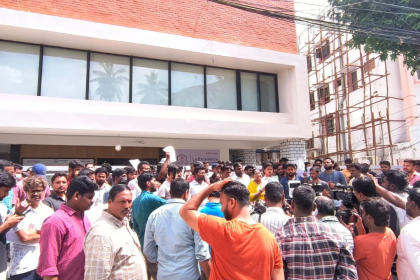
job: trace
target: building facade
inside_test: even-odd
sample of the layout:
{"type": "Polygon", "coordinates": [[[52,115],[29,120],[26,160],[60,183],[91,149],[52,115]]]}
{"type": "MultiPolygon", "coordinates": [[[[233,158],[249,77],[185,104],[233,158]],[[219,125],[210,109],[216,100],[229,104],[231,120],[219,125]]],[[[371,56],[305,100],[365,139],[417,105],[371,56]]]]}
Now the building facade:
{"type": "MultiPolygon", "coordinates": [[[[303,146],[303,140],[310,137],[310,115],[306,77],[306,59],[298,54],[295,25],[223,6],[207,1],[80,1],[73,0],[64,2],[32,0],[22,2],[8,1],[0,2],[0,108],[3,116],[0,120],[0,153],[20,162],[24,159],[51,158],[79,158],[94,159],[97,164],[101,160],[138,158],[158,161],[162,155],[161,148],[171,145],[178,149],[219,151],[220,159],[229,160],[233,150],[241,152],[274,146],[286,155],[289,146],[281,144],[292,139],[303,146]],[[121,145],[121,151],[115,151],[115,145],[121,145]]],[[[293,2],[281,2],[276,5],[293,9],[293,2]]],[[[294,161],[303,161],[304,154],[299,154],[294,161]]]]}

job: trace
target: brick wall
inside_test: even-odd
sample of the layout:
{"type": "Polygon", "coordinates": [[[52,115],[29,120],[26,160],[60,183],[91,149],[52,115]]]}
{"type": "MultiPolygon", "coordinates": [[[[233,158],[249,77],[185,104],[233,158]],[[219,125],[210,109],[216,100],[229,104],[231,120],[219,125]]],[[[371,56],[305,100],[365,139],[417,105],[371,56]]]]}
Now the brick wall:
{"type": "Polygon", "coordinates": [[[290,140],[286,140],[280,141],[280,145],[279,145],[281,156],[289,159],[289,162],[298,164],[300,166],[298,167],[303,167],[303,164],[306,160],[305,143],[303,140],[295,139],[288,139],[290,140]]]}
{"type": "MultiPolygon", "coordinates": [[[[262,16],[204,0],[81,0],[1,0],[0,7],[24,11],[109,24],[186,36],[191,37],[260,48],[290,53],[297,53],[297,42],[294,22],[290,23],[262,16]]],[[[295,9],[292,1],[248,0],[261,5],[267,5],[290,9],[295,9]]],[[[211,48],[211,44],[207,47],[211,48]]]]}
{"type": "Polygon", "coordinates": [[[256,157],[255,148],[254,150],[250,149],[246,149],[244,150],[238,150],[238,153],[237,158],[243,160],[243,167],[245,167],[247,165],[256,165],[256,157]]]}

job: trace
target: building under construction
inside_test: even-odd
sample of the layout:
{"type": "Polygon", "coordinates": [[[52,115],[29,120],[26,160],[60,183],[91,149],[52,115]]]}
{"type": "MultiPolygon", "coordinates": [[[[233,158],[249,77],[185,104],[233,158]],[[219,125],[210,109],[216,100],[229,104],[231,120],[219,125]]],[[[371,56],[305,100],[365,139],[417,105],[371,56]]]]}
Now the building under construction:
{"type": "Polygon", "coordinates": [[[374,165],[378,165],[380,160],[388,160],[394,165],[399,165],[404,158],[419,158],[420,128],[419,124],[420,76],[418,72],[414,77],[403,65],[402,59],[381,61],[379,54],[365,52],[363,48],[357,49],[350,49],[347,44],[351,38],[350,34],[334,30],[324,30],[316,26],[309,26],[304,32],[299,35],[299,52],[307,57],[311,117],[312,123],[312,138],[307,140],[306,149],[308,159],[320,158],[329,156],[335,159],[339,164],[343,164],[346,158],[352,158],[355,162],[367,159],[374,165]]]}

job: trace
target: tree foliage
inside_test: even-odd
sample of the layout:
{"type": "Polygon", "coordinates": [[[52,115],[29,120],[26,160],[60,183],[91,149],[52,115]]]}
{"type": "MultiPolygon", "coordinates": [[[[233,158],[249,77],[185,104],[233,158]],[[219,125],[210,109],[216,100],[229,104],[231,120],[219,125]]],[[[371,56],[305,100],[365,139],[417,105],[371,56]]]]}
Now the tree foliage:
{"type": "Polygon", "coordinates": [[[352,39],[349,43],[349,47],[356,48],[363,45],[366,52],[379,53],[382,61],[385,61],[389,57],[395,61],[399,55],[404,55],[404,63],[413,75],[420,67],[420,0],[328,0],[333,7],[331,15],[334,19],[347,26],[356,26],[361,28],[351,29],[352,39]]]}

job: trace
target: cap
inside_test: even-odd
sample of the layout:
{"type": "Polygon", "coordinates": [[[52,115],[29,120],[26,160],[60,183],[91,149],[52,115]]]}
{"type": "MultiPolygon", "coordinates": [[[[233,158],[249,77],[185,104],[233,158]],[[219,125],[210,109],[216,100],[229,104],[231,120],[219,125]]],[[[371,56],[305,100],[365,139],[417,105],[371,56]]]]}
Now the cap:
{"type": "Polygon", "coordinates": [[[44,177],[45,179],[47,170],[45,165],[40,163],[38,163],[36,164],[32,167],[32,172],[37,175],[40,176],[44,177]]]}
{"type": "Polygon", "coordinates": [[[366,159],[367,160],[362,160],[361,164],[365,164],[370,165],[370,161],[366,159]]]}

